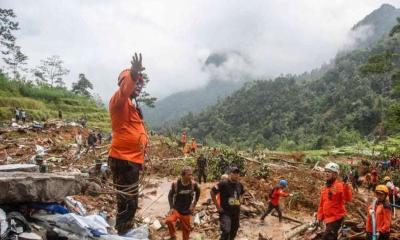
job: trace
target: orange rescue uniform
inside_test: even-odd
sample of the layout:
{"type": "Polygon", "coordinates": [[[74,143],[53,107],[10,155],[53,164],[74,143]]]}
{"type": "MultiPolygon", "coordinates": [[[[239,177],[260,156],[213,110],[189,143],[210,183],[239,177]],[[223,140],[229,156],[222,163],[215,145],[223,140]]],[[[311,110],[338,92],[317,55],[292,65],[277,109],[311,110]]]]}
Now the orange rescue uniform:
{"type": "MultiPolygon", "coordinates": [[[[375,210],[376,227],[376,231],[382,233],[388,233],[390,232],[391,220],[391,209],[389,204],[388,203],[384,205],[384,204],[381,203],[376,205],[375,210]]],[[[372,204],[368,209],[368,215],[366,225],[366,232],[371,233],[372,233],[372,217],[369,211],[372,207],[372,204]]]]}
{"type": "Polygon", "coordinates": [[[284,192],[282,189],[278,188],[276,188],[272,194],[270,201],[272,205],[277,206],[279,205],[279,201],[280,197],[287,197],[288,195],[288,193],[284,192]]]}
{"type": "Polygon", "coordinates": [[[194,151],[196,151],[197,147],[197,143],[196,140],[192,140],[191,146],[191,150],[194,151]]]}
{"type": "Polygon", "coordinates": [[[345,203],[352,200],[352,194],[351,187],[344,183],[336,180],[330,187],[326,186],[322,189],[321,194],[320,202],[318,210],[317,219],[326,223],[330,223],[338,220],[342,218],[346,215],[345,203]]]}
{"type": "Polygon", "coordinates": [[[187,140],[187,137],[185,133],[182,133],[181,138],[181,143],[186,144],[187,140]]]}
{"type": "Polygon", "coordinates": [[[113,95],[109,103],[109,110],[111,119],[112,133],[112,138],[111,147],[109,152],[109,156],[117,159],[130,161],[135,163],[142,164],[144,163],[144,153],[148,142],[148,138],[143,120],[141,118],[137,109],[132,103],[130,96],[136,87],[136,81],[133,81],[129,69],[122,71],[119,77],[120,87],[113,95]]]}

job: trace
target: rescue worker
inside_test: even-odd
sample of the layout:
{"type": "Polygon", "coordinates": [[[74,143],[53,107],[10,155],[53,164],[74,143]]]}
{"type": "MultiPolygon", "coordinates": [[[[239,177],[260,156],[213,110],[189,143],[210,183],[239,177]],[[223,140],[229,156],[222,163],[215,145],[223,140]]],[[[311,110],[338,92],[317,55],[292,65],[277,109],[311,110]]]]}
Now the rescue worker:
{"type": "Polygon", "coordinates": [[[385,176],[384,179],[384,184],[388,189],[389,193],[388,194],[389,202],[392,204],[396,204],[396,199],[398,194],[397,189],[389,176],[385,176]]]}
{"type": "Polygon", "coordinates": [[[383,180],[385,185],[389,182],[391,182],[391,180],[390,176],[385,176],[383,180]]]}
{"type": "Polygon", "coordinates": [[[192,137],[190,147],[190,152],[191,152],[195,153],[197,149],[197,143],[194,137],[193,139],[192,137]]]}
{"type": "Polygon", "coordinates": [[[144,162],[146,148],[148,139],[143,119],[139,112],[137,104],[133,104],[132,100],[139,96],[144,84],[141,72],[145,69],[142,65],[142,56],[135,54],[131,62],[131,68],[122,71],[118,78],[118,89],[111,98],[109,104],[112,132],[112,140],[109,155],[109,165],[113,175],[113,181],[119,191],[129,191],[129,195],[119,193],[117,196],[117,205],[116,228],[119,235],[123,235],[133,227],[133,221],[138,205],[138,187],[139,173],[144,162]]]}
{"type": "Polygon", "coordinates": [[[339,170],[339,165],[335,163],[331,162],[325,166],[326,177],[327,176],[326,182],[326,186],[322,189],[321,193],[320,202],[317,215],[317,221],[326,223],[326,228],[323,236],[323,240],[330,240],[337,239],[339,230],[346,214],[345,203],[352,200],[352,191],[350,186],[346,183],[338,180],[339,170]]]}
{"type": "Polygon", "coordinates": [[[369,206],[367,214],[368,214],[366,225],[367,239],[370,240],[374,239],[379,240],[390,240],[391,214],[391,208],[387,198],[389,192],[388,188],[384,185],[378,185],[375,190],[376,198],[373,203],[369,206]],[[373,224],[375,224],[375,239],[374,236],[374,228],[373,224]]]}
{"type": "Polygon", "coordinates": [[[18,122],[20,119],[20,110],[17,108],[15,108],[15,119],[17,123],[18,123],[18,122]]]}
{"type": "Polygon", "coordinates": [[[269,194],[269,203],[268,207],[262,215],[260,219],[262,223],[267,215],[268,216],[272,211],[274,208],[278,213],[279,221],[281,224],[282,220],[282,213],[281,208],[279,203],[280,197],[287,197],[289,193],[287,193],[282,190],[288,186],[288,181],[283,179],[279,181],[278,185],[273,188],[269,194]]]}
{"type": "Polygon", "coordinates": [[[207,165],[207,161],[203,153],[197,158],[196,166],[197,164],[198,176],[198,181],[200,185],[202,182],[202,177],[204,181],[205,184],[207,179],[206,169],[207,165]]]}
{"type": "Polygon", "coordinates": [[[20,118],[24,124],[26,121],[26,114],[25,110],[21,109],[20,112],[20,118]]]}
{"type": "Polygon", "coordinates": [[[376,170],[377,169],[373,169],[371,172],[371,190],[372,188],[373,192],[376,187],[378,183],[378,174],[376,170]]]}
{"type": "Polygon", "coordinates": [[[181,135],[181,139],[180,143],[183,150],[185,147],[187,142],[187,138],[186,131],[183,131],[181,135]]]}
{"type": "Polygon", "coordinates": [[[368,192],[371,190],[372,186],[372,180],[371,180],[372,178],[370,173],[367,173],[365,177],[366,185],[367,190],[368,188],[368,192]]]}
{"type": "Polygon", "coordinates": [[[353,189],[358,192],[358,187],[359,177],[359,173],[357,167],[354,167],[352,171],[352,176],[351,181],[353,189]]]}
{"type": "Polygon", "coordinates": [[[82,135],[82,131],[80,128],[75,136],[75,143],[77,144],[78,148],[76,154],[79,155],[81,151],[83,142],[82,135]]]}
{"type": "Polygon", "coordinates": [[[215,204],[219,213],[220,224],[221,232],[220,240],[231,240],[235,239],[238,230],[240,225],[240,212],[241,198],[245,191],[243,186],[239,180],[239,176],[240,170],[236,167],[231,167],[229,174],[229,179],[225,181],[221,181],[215,186],[211,190],[210,194],[214,204],[215,204]],[[220,205],[218,202],[216,197],[219,192],[220,196],[220,205]]]}
{"type": "Polygon", "coordinates": [[[96,156],[96,152],[95,148],[96,146],[97,138],[95,134],[94,130],[91,130],[88,136],[87,140],[88,148],[86,150],[85,154],[87,154],[91,148],[91,150],[92,150],[95,156],[96,156]]]}
{"type": "Polygon", "coordinates": [[[200,189],[197,183],[192,180],[193,175],[191,167],[185,165],[181,172],[181,177],[177,181],[172,183],[171,190],[169,191],[168,198],[170,209],[169,215],[166,219],[166,224],[167,224],[170,236],[170,239],[176,239],[175,223],[179,218],[182,228],[182,240],[189,240],[189,237],[191,229],[190,222],[191,224],[191,217],[193,213],[200,196],[200,189]]]}
{"type": "MultiPolygon", "coordinates": [[[[220,181],[227,181],[229,179],[229,175],[228,174],[224,174],[222,175],[221,176],[220,181]]],[[[219,192],[216,196],[217,203],[219,207],[221,206],[220,195],[220,194],[219,192]]],[[[218,182],[214,187],[217,189],[218,189],[218,182]]]]}
{"type": "Polygon", "coordinates": [[[97,138],[100,146],[102,144],[102,140],[103,136],[101,130],[98,130],[97,134],[97,138]]]}
{"type": "MultiPolygon", "coordinates": [[[[89,175],[89,177],[94,178],[100,179],[102,183],[105,183],[107,180],[110,174],[110,172],[106,166],[105,165],[103,169],[103,164],[101,160],[100,159],[96,159],[95,162],[95,166],[90,167],[87,171],[89,175]]],[[[85,172],[84,170],[83,172],[85,172]]]]}

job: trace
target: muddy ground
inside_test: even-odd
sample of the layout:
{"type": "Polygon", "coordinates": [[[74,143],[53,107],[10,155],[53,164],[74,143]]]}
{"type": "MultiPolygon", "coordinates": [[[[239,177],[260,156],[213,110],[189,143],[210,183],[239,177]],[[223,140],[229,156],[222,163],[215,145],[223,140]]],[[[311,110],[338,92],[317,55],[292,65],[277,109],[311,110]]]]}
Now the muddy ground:
{"type": "MultiPolygon", "coordinates": [[[[319,193],[324,184],[323,176],[320,171],[313,170],[314,164],[305,164],[300,161],[304,154],[298,152],[287,154],[272,154],[262,157],[272,159],[268,164],[268,177],[243,176],[241,180],[246,189],[241,225],[237,239],[258,239],[260,234],[267,239],[283,239],[283,233],[299,225],[289,220],[279,223],[276,217],[268,216],[264,224],[260,224],[259,217],[267,203],[264,198],[270,190],[280,179],[285,178],[289,183],[288,191],[293,195],[282,201],[284,215],[306,223],[313,221],[319,202],[319,193]]],[[[87,172],[95,163],[96,158],[107,164],[107,150],[110,142],[105,141],[96,148],[96,156],[92,153],[85,154],[83,150],[79,155],[73,138],[80,127],[66,125],[60,121],[46,124],[42,131],[34,131],[30,129],[13,129],[9,128],[0,130],[0,164],[19,163],[28,163],[36,154],[35,150],[37,145],[43,146],[46,150],[44,159],[49,171],[54,172],[74,171],[87,172]]],[[[145,169],[139,204],[140,208],[137,213],[137,220],[151,224],[158,219],[163,226],[163,221],[169,210],[167,197],[172,181],[176,180],[179,169],[189,161],[193,162],[193,156],[184,156],[176,144],[163,136],[151,136],[151,144],[145,169]]],[[[205,212],[207,221],[197,224],[193,224],[194,230],[192,234],[193,239],[203,236],[203,239],[218,239],[218,223],[216,209],[210,202],[209,190],[217,181],[201,184],[201,195],[196,212],[205,212]]],[[[116,208],[115,194],[109,193],[92,196],[83,194],[74,197],[83,203],[89,213],[101,212],[106,215],[111,224],[115,223],[116,208]]],[[[360,209],[364,212],[366,207],[372,196],[369,192],[362,190],[354,195],[354,201],[348,205],[348,220],[359,223],[363,222],[356,210],[360,209]]],[[[246,172],[251,173],[260,169],[258,161],[261,157],[247,154],[245,164],[246,172]]],[[[363,157],[328,157],[337,162],[355,163],[360,162],[363,157]]],[[[165,227],[158,230],[152,230],[152,239],[163,239],[168,235],[165,227]]],[[[312,239],[311,236],[303,236],[298,239],[312,239]]],[[[88,134],[88,129],[84,129],[83,134],[85,138],[88,134]]],[[[200,151],[207,151],[207,147],[200,151]]]]}

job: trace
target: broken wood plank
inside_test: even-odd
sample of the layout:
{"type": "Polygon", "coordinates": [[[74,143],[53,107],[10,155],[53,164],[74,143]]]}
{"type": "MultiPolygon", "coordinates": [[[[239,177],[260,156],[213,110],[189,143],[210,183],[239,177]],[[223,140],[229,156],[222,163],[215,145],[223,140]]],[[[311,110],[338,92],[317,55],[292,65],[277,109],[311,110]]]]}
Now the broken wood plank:
{"type": "MultiPolygon", "coordinates": [[[[287,216],[282,216],[282,218],[296,223],[303,224],[305,223],[301,221],[287,216]]],[[[271,214],[271,215],[275,217],[279,217],[275,212],[271,214]]]]}
{"type": "Polygon", "coordinates": [[[285,231],[284,234],[284,239],[287,240],[293,239],[295,237],[299,235],[308,229],[309,225],[310,224],[306,223],[297,228],[291,231],[285,231]]]}

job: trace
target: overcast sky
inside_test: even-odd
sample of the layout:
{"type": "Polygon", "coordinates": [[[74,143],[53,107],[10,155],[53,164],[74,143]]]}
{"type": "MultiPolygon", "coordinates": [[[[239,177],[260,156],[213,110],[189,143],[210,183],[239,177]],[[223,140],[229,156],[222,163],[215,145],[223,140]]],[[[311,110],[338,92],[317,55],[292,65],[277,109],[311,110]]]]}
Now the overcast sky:
{"type": "Polygon", "coordinates": [[[333,58],[346,41],[349,29],[366,15],[385,2],[400,7],[400,0],[329,0],[266,0],[242,1],[228,0],[224,1],[210,0],[153,1],[115,0],[1,0],[1,8],[14,8],[21,29],[17,34],[17,43],[29,58],[30,67],[38,65],[41,59],[54,55],[60,55],[71,72],[66,78],[68,85],[77,80],[79,73],[85,73],[88,79],[94,83],[95,89],[106,101],[116,89],[117,76],[121,70],[128,67],[132,53],[136,51],[143,53],[143,62],[151,81],[147,89],[153,96],[162,97],[171,93],[204,85],[210,77],[210,72],[201,68],[209,53],[231,51],[239,52],[244,56],[245,61],[233,59],[227,69],[245,71],[256,76],[274,76],[284,73],[300,73],[317,67],[333,58]]]}

